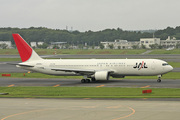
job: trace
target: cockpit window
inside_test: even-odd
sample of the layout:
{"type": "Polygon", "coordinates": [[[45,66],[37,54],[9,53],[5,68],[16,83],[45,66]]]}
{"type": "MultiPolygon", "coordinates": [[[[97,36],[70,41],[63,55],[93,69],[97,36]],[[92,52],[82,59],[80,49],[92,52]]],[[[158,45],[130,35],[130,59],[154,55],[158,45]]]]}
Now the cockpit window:
{"type": "Polygon", "coordinates": [[[163,63],[162,66],[166,66],[170,64],[167,63],[163,63]]]}

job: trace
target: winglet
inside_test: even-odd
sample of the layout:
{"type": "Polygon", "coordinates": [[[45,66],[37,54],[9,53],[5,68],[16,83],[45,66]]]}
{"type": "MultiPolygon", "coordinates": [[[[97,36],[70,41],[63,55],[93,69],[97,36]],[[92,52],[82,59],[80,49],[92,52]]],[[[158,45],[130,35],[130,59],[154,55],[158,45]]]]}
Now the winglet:
{"type": "Polygon", "coordinates": [[[43,58],[40,58],[37,54],[28,44],[19,34],[12,34],[13,37],[17,47],[19,53],[21,58],[22,62],[25,62],[29,60],[39,60],[43,58]]]}

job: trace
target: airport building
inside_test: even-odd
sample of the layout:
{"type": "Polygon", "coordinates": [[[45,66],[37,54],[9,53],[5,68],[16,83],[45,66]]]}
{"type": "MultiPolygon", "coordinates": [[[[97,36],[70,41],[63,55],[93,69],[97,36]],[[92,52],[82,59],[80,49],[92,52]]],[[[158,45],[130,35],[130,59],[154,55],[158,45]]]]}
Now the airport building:
{"type": "Polygon", "coordinates": [[[43,42],[37,42],[37,45],[43,45],[45,43],[43,42]]]}
{"type": "Polygon", "coordinates": [[[169,35],[168,38],[165,40],[160,40],[160,38],[141,38],[140,41],[140,45],[142,45],[142,44],[146,46],[146,48],[152,48],[148,45],[157,44],[163,46],[163,48],[177,47],[175,46],[178,44],[180,44],[180,40],[176,40],[176,38],[174,37],[171,39],[169,35]]]}
{"type": "Polygon", "coordinates": [[[145,45],[146,48],[152,48],[148,45],[156,44],[160,45],[160,40],[161,42],[160,38],[141,38],[140,41],[140,46],[143,45],[145,45]]]}
{"type": "Polygon", "coordinates": [[[11,48],[12,46],[12,45],[11,41],[0,41],[0,44],[4,44],[8,46],[5,48],[11,48]]]}
{"type": "Polygon", "coordinates": [[[104,49],[110,49],[110,45],[113,45],[113,49],[132,49],[132,46],[135,45],[139,45],[139,41],[131,42],[126,41],[128,40],[124,40],[116,39],[115,42],[102,42],[100,43],[104,45],[104,49]]]}
{"type": "Polygon", "coordinates": [[[30,42],[31,47],[37,47],[37,46],[36,42],[30,42]]]}
{"type": "Polygon", "coordinates": [[[164,47],[162,48],[165,48],[176,47],[177,44],[180,44],[180,40],[176,40],[176,38],[174,36],[172,40],[170,37],[170,36],[165,40],[161,40],[160,44],[164,47]]]}
{"type": "Polygon", "coordinates": [[[66,42],[51,42],[51,44],[48,48],[48,49],[52,49],[54,45],[58,46],[60,49],[64,49],[65,48],[64,44],[68,43],[66,42]]]}

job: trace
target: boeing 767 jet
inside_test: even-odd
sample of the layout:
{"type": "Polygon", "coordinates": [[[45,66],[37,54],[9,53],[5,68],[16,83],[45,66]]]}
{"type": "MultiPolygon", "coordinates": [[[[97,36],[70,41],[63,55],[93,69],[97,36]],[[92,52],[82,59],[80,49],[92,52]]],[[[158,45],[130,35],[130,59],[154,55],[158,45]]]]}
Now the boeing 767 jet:
{"type": "Polygon", "coordinates": [[[41,73],[45,74],[61,76],[83,76],[84,79],[81,80],[82,83],[88,82],[92,81],[101,80],[109,80],[110,76],[114,78],[123,78],[126,76],[153,76],[157,75],[159,77],[158,78],[157,82],[161,82],[161,76],[173,70],[173,67],[166,62],[162,60],[154,59],[42,59],[28,44],[19,34],[12,34],[15,42],[22,61],[22,62],[17,64],[16,66],[24,69],[41,73]]]}

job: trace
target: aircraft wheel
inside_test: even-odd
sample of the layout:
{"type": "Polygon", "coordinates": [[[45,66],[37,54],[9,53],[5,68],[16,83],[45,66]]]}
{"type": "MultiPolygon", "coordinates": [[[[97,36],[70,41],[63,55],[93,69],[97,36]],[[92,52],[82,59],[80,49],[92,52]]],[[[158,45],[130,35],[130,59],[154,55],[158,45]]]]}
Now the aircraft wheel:
{"type": "Polygon", "coordinates": [[[82,78],[81,83],[85,83],[86,82],[84,78],[83,80],[82,78]]]}
{"type": "Polygon", "coordinates": [[[86,79],[85,82],[88,83],[91,81],[88,79],[86,79]]]}
{"type": "Polygon", "coordinates": [[[95,78],[91,78],[91,81],[96,81],[96,79],[95,78]]]}
{"type": "Polygon", "coordinates": [[[160,83],[161,81],[161,79],[158,79],[157,82],[160,83]]]}

